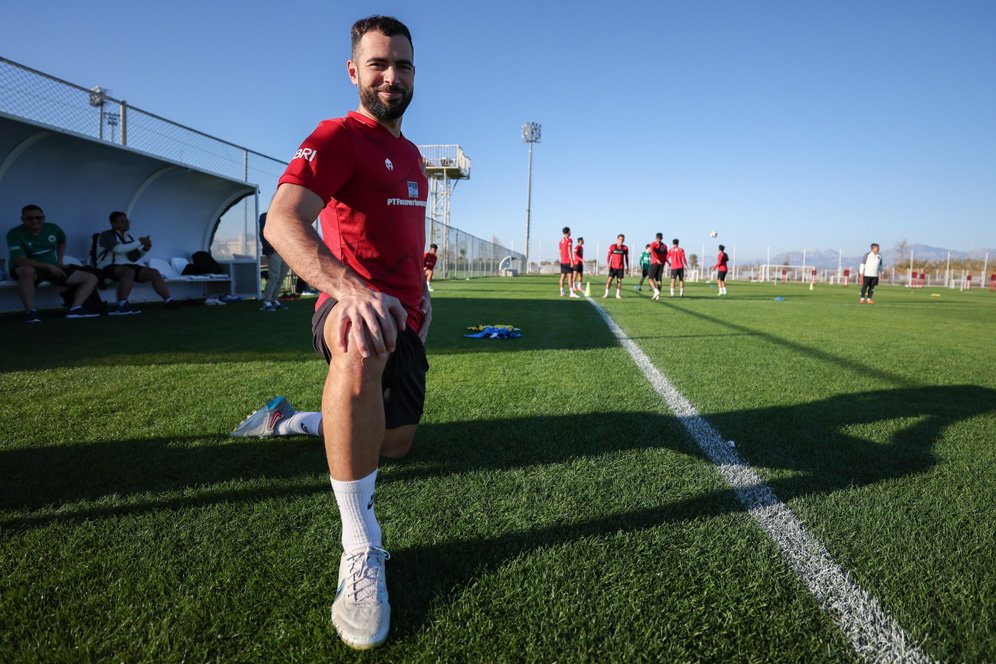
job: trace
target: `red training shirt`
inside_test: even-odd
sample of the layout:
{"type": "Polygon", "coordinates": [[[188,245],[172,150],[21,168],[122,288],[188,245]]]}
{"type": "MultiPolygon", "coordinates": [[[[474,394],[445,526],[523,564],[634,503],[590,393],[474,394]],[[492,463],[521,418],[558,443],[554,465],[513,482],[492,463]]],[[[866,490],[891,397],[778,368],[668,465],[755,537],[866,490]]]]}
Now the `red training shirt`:
{"type": "MultiPolygon", "coordinates": [[[[319,217],[324,242],[334,256],[348,266],[372,289],[398,298],[408,314],[407,325],[418,331],[422,322],[423,263],[419,258],[425,245],[425,213],[428,185],[424,164],[416,146],[402,135],[397,138],[374,120],[355,112],[349,112],[346,117],[324,120],[301,145],[279,181],[305,187],[319,196],[326,204],[319,217]]],[[[315,306],[319,306],[330,296],[322,292],[315,306]]]]}
{"type": "Polygon", "coordinates": [[[573,240],[568,236],[563,236],[559,243],[560,257],[560,262],[563,264],[572,264],[572,250],[573,240]]]}
{"type": "Polygon", "coordinates": [[[727,271],[728,256],[725,251],[719,251],[717,258],[717,263],[713,267],[717,268],[719,272],[720,271],[727,271]]]}
{"type": "Polygon", "coordinates": [[[687,263],[684,249],[675,246],[668,254],[667,259],[671,266],[671,269],[682,269],[687,267],[687,263]]]}
{"type": "Polygon", "coordinates": [[[656,240],[650,244],[651,258],[651,264],[662,264],[666,262],[668,253],[666,244],[662,241],[656,240]]]}
{"type": "Polygon", "coordinates": [[[614,244],[610,246],[607,258],[608,265],[612,269],[622,269],[628,265],[628,247],[625,245],[620,245],[614,244]]]}
{"type": "Polygon", "coordinates": [[[423,259],[423,264],[425,269],[433,270],[438,258],[438,255],[431,252],[425,252],[423,259]]]}
{"type": "Polygon", "coordinates": [[[583,263],[583,247],[582,243],[575,246],[574,253],[574,263],[579,264],[583,263]]]}

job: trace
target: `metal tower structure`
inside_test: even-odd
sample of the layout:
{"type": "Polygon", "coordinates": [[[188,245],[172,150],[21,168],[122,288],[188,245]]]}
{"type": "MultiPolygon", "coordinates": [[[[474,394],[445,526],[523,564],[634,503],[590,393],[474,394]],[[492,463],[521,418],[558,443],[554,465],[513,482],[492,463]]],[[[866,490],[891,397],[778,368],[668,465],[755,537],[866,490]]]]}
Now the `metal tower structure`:
{"type": "Polygon", "coordinates": [[[430,187],[427,209],[429,244],[436,243],[440,245],[441,268],[444,274],[448,271],[449,249],[449,232],[452,194],[457,183],[470,177],[471,161],[459,145],[420,145],[418,148],[425,164],[430,187]],[[443,227],[437,238],[437,224],[443,227]]]}
{"type": "Polygon", "coordinates": [[[524,265],[523,274],[528,274],[529,266],[529,253],[531,210],[532,169],[533,147],[534,144],[540,142],[541,136],[541,124],[534,122],[528,122],[523,124],[522,129],[522,139],[524,143],[528,144],[528,169],[527,190],[526,213],[526,221],[524,259],[524,265]]]}

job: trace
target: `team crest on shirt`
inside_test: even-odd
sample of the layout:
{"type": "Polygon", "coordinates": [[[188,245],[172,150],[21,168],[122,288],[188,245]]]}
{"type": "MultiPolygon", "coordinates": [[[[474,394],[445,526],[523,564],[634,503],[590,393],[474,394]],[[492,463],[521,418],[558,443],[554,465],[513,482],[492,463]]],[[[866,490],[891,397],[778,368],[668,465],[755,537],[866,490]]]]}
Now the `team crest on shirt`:
{"type": "Polygon", "coordinates": [[[408,191],[408,196],[411,198],[418,198],[419,193],[418,190],[418,183],[413,181],[407,181],[408,191]]]}
{"type": "Polygon", "coordinates": [[[51,243],[55,243],[56,242],[56,238],[54,235],[50,235],[47,240],[51,243]]]}
{"type": "Polygon", "coordinates": [[[394,167],[392,161],[388,158],[386,158],[384,163],[388,171],[393,171],[394,167]]]}

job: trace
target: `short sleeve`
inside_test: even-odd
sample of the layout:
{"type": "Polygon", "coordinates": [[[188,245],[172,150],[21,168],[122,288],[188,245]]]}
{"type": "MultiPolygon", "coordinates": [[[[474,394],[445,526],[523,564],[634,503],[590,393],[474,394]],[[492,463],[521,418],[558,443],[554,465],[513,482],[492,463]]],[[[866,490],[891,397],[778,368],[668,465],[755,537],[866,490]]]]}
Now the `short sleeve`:
{"type": "Polygon", "coordinates": [[[60,226],[56,226],[55,229],[56,241],[57,245],[62,245],[66,244],[67,239],[64,231],[60,226]]]}
{"type": "Polygon", "coordinates": [[[321,123],[302,143],[280,179],[278,184],[289,183],[304,187],[315,193],[326,203],[340,191],[352,177],[355,167],[355,158],[349,131],[340,120],[329,120],[321,123]]]}

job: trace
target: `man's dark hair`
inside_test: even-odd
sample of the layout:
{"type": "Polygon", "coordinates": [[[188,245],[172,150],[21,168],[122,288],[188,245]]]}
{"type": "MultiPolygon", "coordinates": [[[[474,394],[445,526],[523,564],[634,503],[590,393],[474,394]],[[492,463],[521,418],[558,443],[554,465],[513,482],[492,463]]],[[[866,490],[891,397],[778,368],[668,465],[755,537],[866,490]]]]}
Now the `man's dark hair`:
{"type": "Polygon", "coordinates": [[[438,245],[434,243],[430,244],[430,249],[438,249],[438,245]]]}
{"type": "Polygon", "coordinates": [[[570,232],[570,228],[565,226],[562,230],[562,233],[566,235],[567,234],[570,232]]]}
{"type": "Polygon", "coordinates": [[[871,246],[871,248],[879,247],[879,244],[877,243],[872,243],[871,246]]]}
{"type": "Polygon", "coordinates": [[[584,239],[583,237],[580,237],[577,239],[578,243],[583,243],[584,239]]]}
{"type": "Polygon", "coordinates": [[[658,240],[662,240],[663,238],[663,234],[659,232],[656,235],[656,239],[658,240]]]}
{"type": "Polygon", "coordinates": [[[115,220],[121,217],[127,217],[126,213],[122,211],[112,211],[109,215],[109,222],[113,224],[115,220]]]}
{"type": "Polygon", "coordinates": [[[720,251],[725,251],[725,246],[721,244],[720,243],[719,247],[718,247],[720,251]]]}
{"type": "Polygon", "coordinates": [[[43,212],[42,208],[35,204],[28,204],[23,207],[21,211],[21,215],[22,217],[28,212],[34,211],[43,212]]]}
{"type": "Polygon", "coordinates": [[[676,238],[672,239],[673,245],[677,245],[679,244],[679,240],[676,238]]]}
{"type": "Polygon", "coordinates": [[[397,35],[402,35],[407,38],[414,53],[414,48],[411,33],[407,27],[395,17],[375,15],[359,20],[353,24],[351,31],[351,52],[354,59],[361,39],[367,32],[375,31],[380,32],[389,37],[397,35]]]}

